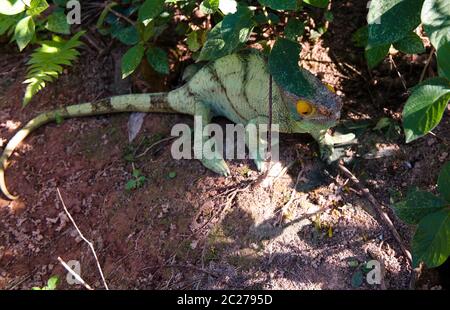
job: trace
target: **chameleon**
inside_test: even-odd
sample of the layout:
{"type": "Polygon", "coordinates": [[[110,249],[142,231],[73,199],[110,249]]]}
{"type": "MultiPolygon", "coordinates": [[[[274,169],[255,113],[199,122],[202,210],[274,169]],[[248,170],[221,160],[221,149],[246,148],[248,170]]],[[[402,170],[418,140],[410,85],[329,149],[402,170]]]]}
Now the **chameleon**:
{"type": "MultiPolygon", "coordinates": [[[[212,118],[218,116],[225,117],[235,123],[246,125],[269,124],[269,108],[268,104],[270,75],[267,60],[263,54],[255,50],[247,50],[222,57],[205,65],[191,76],[183,86],[166,93],[147,93],[120,95],[85,103],[66,106],[42,113],[31,120],[13,136],[6,146],[0,159],[0,188],[4,195],[12,200],[17,198],[8,191],[5,181],[5,170],[8,166],[8,160],[15,149],[32,131],[47,123],[61,119],[125,112],[180,113],[195,116],[200,116],[203,124],[209,124],[212,118]]],[[[322,158],[329,159],[333,149],[333,137],[326,132],[337,123],[343,103],[341,99],[327,84],[323,83],[306,69],[300,67],[309,91],[304,94],[294,94],[285,90],[274,82],[272,88],[272,122],[279,125],[279,133],[309,133],[318,142],[322,158]]],[[[221,175],[230,175],[230,171],[224,159],[220,156],[216,156],[212,159],[202,158],[201,162],[207,168],[221,175]]],[[[262,170],[265,160],[255,153],[254,159],[257,169],[262,170]]],[[[259,152],[250,149],[249,152],[259,152]]]]}

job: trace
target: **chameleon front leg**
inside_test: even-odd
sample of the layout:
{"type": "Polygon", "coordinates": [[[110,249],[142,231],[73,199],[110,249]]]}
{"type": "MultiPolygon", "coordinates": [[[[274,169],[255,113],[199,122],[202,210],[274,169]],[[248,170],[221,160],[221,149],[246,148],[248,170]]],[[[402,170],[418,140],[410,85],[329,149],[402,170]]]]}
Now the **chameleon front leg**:
{"type": "Polygon", "coordinates": [[[250,158],[253,159],[258,171],[264,171],[266,167],[266,161],[264,157],[263,149],[267,146],[267,137],[261,137],[259,130],[260,125],[264,125],[268,126],[269,122],[268,117],[264,116],[259,116],[247,122],[246,138],[245,140],[249,151],[250,158]],[[249,130],[251,126],[256,126],[256,132],[249,130]],[[253,144],[249,143],[253,140],[253,144]],[[253,138],[256,137],[256,139],[253,138]]]}
{"type": "Polygon", "coordinates": [[[315,140],[316,140],[319,145],[320,155],[322,160],[323,160],[329,164],[332,162],[332,157],[334,150],[334,143],[333,138],[329,133],[328,135],[327,130],[321,130],[323,131],[311,132],[311,134],[315,140]]]}
{"type": "Polygon", "coordinates": [[[221,175],[227,176],[231,174],[229,168],[224,160],[222,155],[216,150],[214,150],[212,156],[205,156],[203,147],[210,137],[207,135],[203,135],[204,127],[209,124],[212,118],[211,109],[206,105],[200,102],[195,104],[195,117],[201,117],[201,126],[197,125],[194,126],[194,154],[196,154],[196,157],[201,156],[200,162],[207,168],[221,175]]]}

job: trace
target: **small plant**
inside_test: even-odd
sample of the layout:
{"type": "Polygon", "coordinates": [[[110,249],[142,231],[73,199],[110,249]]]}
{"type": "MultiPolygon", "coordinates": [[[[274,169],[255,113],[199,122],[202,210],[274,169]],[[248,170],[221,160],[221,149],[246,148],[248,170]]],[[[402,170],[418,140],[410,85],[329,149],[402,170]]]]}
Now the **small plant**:
{"type": "Polygon", "coordinates": [[[50,277],[47,282],[47,285],[41,288],[42,287],[32,287],[32,290],[55,290],[59,281],[59,277],[57,275],[53,275],[55,276],[50,277]]]}
{"type": "Polygon", "coordinates": [[[407,143],[415,140],[427,134],[439,124],[450,99],[450,5],[448,0],[379,0],[370,2],[368,18],[368,26],[363,28],[356,32],[353,39],[357,45],[365,47],[365,54],[369,68],[374,68],[385,58],[392,46],[396,49],[407,54],[419,54],[426,51],[421,39],[414,31],[421,23],[433,46],[432,53],[436,50],[439,77],[431,78],[422,82],[411,89],[411,94],[403,110],[403,125],[407,143]]]}
{"type": "Polygon", "coordinates": [[[23,101],[24,106],[28,104],[32,97],[49,83],[55,80],[63,71],[63,66],[71,66],[75,60],[79,55],[77,48],[81,45],[80,38],[84,33],[83,30],[77,33],[68,40],[59,37],[62,35],[71,35],[70,26],[67,21],[65,10],[66,1],[62,0],[53,0],[50,4],[45,0],[33,0],[29,1],[15,0],[0,0],[0,36],[5,36],[11,38],[11,42],[16,42],[19,50],[21,53],[27,46],[36,44],[41,45],[33,51],[31,58],[27,63],[28,67],[27,72],[27,78],[24,82],[27,86],[23,101]]]}
{"type": "Polygon", "coordinates": [[[369,272],[373,270],[373,269],[374,268],[369,266],[368,262],[361,262],[355,258],[350,258],[352,259],[347,260],[347,265],[353,269],[352,277],[351,279],[351,283],[352,287],[357,288],[361,286],[364,282],[364,278],[369,272]]]}
{"type": "Polygon", "coordinates": [[[143,186],[147,179],[141,172],[139,169],[133,169],[132,175],[132,179],[127,182],[125,186],[125,188],[128,192],[129,191],[140,188],[143,186]]]}
{"type": "Polygon", "coordinates": [[[422,261],[430,268],[439,266],[445,262],[450,254],[450,161],[443,166],[438,178],[438,187],[439,195],[436,196],[428,192],[416,190],[410,191],[407,195],[406,200],[397,203],[393,206],[396,213],[403,221],[409,224],[418,225],[412,241],[413,261],[413,266],[417,267],[422,261]]]}

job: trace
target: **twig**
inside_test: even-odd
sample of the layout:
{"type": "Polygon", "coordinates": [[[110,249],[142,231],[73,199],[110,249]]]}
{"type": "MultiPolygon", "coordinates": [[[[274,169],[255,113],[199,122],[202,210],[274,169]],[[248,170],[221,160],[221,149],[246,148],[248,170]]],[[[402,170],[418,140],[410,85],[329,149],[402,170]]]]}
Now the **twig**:
{"type": "Polygon", "coordinates": [[[93,290],[93,288],[82,279],[80,275],[75,272],[61,257],[57,257],[58,260],[66,270],[74,276],[78,282],[79,282],[86,287],[85,288],[89,290],[93,290]]]}
{"type": "Polygon", "coordinates": [[[154,147],[163,142],[168,141],[169,141],[176,138],[177,137],[172,137],[168,137],[160,140],[154,143],[148,147],[145,151],[140,154],[135,157],[138,158],[139,158],[143,156],[154,147]]]}
{"type": "Polygon", "coordinates": [[[96,252],[94,248],[93,243],[86,239],[82,233],[79,229],[76,223],[71,215],[68,210],[61,195],[59,188],[57,188],[57,191],[62,204],[65,211],[67,215],[76,229],[80,236],[89,246],[93,254],[97,264],[97,267],[101,276],[104,286],[106,290],[109,290],[108,286],[105,279],[104,275],[97,256],[96,252]]]}
{"type": "Polygon", "coordinates": [[[407,88],[405,79],[404,78],[398,69],[398,67],[397,67],[395,62],[392,56],[393,55],[389,55],[390,62],[391,62],[397,73],[406,92],[408,92],[408,88],[407,88]]]}
{"type": "Polygon", "coordinates": [[[387,226],[391,232],[398,243],[402,251],[408,260],[412,267],[412,257],[410,253],[405,246],[400,236],[388,215],[383,211],[382,206],[373,196],[367,188],[363,186],[353,173],[349,171],[346,167],[341,164],[337,165],[341,171],[349,178],[350,178],[353,182],[361,191],[366,197],[369,201],[374,207],[377,213],[381,219],[387,226]]]}
{"type": "Polygon", "coordinates": [[[432,57],[435,52],[435,48],[433,46],[432,48],[426,62],[424,67],[420,76],[419,83],[421,83],[422,82],[424,78],[429,65],[431,61],[432,57]]]}

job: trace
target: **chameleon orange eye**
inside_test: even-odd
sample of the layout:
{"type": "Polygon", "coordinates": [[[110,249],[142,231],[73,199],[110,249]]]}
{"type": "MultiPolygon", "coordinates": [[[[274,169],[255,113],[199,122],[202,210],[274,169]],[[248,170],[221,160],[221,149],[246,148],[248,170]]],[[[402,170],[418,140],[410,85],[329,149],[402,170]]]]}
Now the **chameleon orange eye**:
{"type": "Polygon", "coordinates": [[[325,83],[325,85],[331,92],[335,93],[336,92],[333,86],[329,84],[325,83]]]}
{"type": "Polygon", "coordinates": [[[305,116],[307,116],[313,113],[314,112],[314,108],[309,102],[302,100],[298,100],[296,105],[296,109],[299,114],[305,116]]]}

